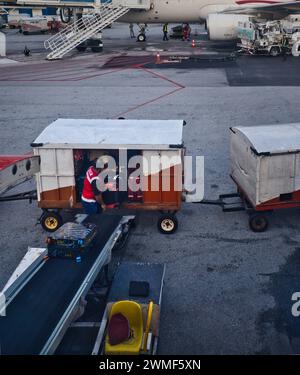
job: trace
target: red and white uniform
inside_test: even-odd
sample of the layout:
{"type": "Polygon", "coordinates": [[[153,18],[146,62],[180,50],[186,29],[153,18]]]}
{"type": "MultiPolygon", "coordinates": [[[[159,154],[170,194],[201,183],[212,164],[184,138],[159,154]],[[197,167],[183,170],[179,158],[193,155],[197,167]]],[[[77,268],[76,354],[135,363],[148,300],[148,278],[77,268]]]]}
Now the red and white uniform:
{"type": "Polygon", "coordinates": [[[93,181],[95,181],[99,179],[98,173],[94,167],[92,166],[90,167],[89,167],[86,173],[85,179],[84,180],[84,184],[82,194],[82,200],[89,203],[94,202],[96,202],[93,186],[92,185],[93,181]]]}

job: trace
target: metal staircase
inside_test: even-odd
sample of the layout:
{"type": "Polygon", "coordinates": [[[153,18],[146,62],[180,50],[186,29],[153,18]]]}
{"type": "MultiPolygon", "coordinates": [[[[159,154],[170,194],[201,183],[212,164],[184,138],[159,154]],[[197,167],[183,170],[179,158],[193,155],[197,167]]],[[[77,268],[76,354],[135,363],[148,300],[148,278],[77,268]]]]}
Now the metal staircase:
{"type": "Polygon", "coordinates": [[[8,15],[9,13],[8,12],[4,7],[0,6],[0,16],[4,15],[8,15]]]}
{"type": "Polygon", "coordinates": [[[47,40],[44,43],[45,48],[52,51],[47,55],[47,59],[50,60],[59,59],[76,47],[91,37],[96,33],[100,31],[127,13],[131,8],[130,6],[119,4],[113,5],[111,1],[101,4],[96,13],[91,14],[77,20],[58,33],[47,40]]]}

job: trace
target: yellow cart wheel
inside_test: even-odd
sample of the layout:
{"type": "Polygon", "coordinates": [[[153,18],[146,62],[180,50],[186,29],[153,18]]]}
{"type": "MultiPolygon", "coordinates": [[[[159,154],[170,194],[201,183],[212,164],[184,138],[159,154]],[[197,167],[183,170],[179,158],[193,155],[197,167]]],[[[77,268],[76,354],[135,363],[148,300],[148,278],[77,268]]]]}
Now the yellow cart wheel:
{"type": "Polygon", "coordinates": [[[43,214],[40,220],[42,226],[45,231],[49,232],[53,232],[57,230],[63,223],[63,219],[62,219],[61,215],[56,212],[54,212],[48,211],[43,214]]]}
{"type": "Polygon", "coordinates": [[[161,233],[166,234],[171,234],[175,232],[177,230],[178,226],[178,221],[175,215],[173,214],[164,214],[163,216],[162,214],[158,221],[158,229],[161,233]]]}

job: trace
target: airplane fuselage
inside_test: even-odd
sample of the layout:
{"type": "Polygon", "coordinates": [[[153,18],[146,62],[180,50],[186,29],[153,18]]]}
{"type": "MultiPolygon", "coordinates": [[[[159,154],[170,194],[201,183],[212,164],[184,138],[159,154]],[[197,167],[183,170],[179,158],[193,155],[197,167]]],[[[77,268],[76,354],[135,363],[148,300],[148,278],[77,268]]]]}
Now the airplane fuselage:
{"type": "Polygon", "coordinates": [[[153,5],[152,9],[144,11],[145,10],[133,10],[131,11],[120,19],[121,22],[140,23],[145,23],[149,24],[154,23],[179,23],[183,22],[196,23],[204,21],[209,13],[221,11],[236,4],[234,0],[153,0],[153,5]]]}
{"type": "Polygon", "coordinates": [[[288,2],[292,0],[213,0],[152,0],[152,9],[148,10],[133,10],[131,11],[120,19],[121,22],[138,23],[144,23],[148,24],[155,23],[179,23],[183,22],[196,23],[205,21],[209,14],[220,12],[230,7],[235,7],[251,5],[250,6],[269,4],[273,4],[281,2],[288,2]]]}

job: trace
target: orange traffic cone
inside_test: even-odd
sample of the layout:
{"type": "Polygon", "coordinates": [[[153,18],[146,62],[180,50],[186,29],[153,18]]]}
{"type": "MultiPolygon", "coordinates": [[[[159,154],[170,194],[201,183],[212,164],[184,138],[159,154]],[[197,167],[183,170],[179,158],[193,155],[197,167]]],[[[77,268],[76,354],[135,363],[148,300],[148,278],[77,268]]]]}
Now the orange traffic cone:
{"type": "Polygon", "coordinates": [[[160,64],[160,56],[159,52],[157,52],[156,57],[156,64],[160,64]]]}
{"type": "Polygon", "coordinates": [[[195,40],[193,38],[192,42],[192,46],[191,44],[192,48],[195,48],[196,44],[195,45],[195,40]]]}

